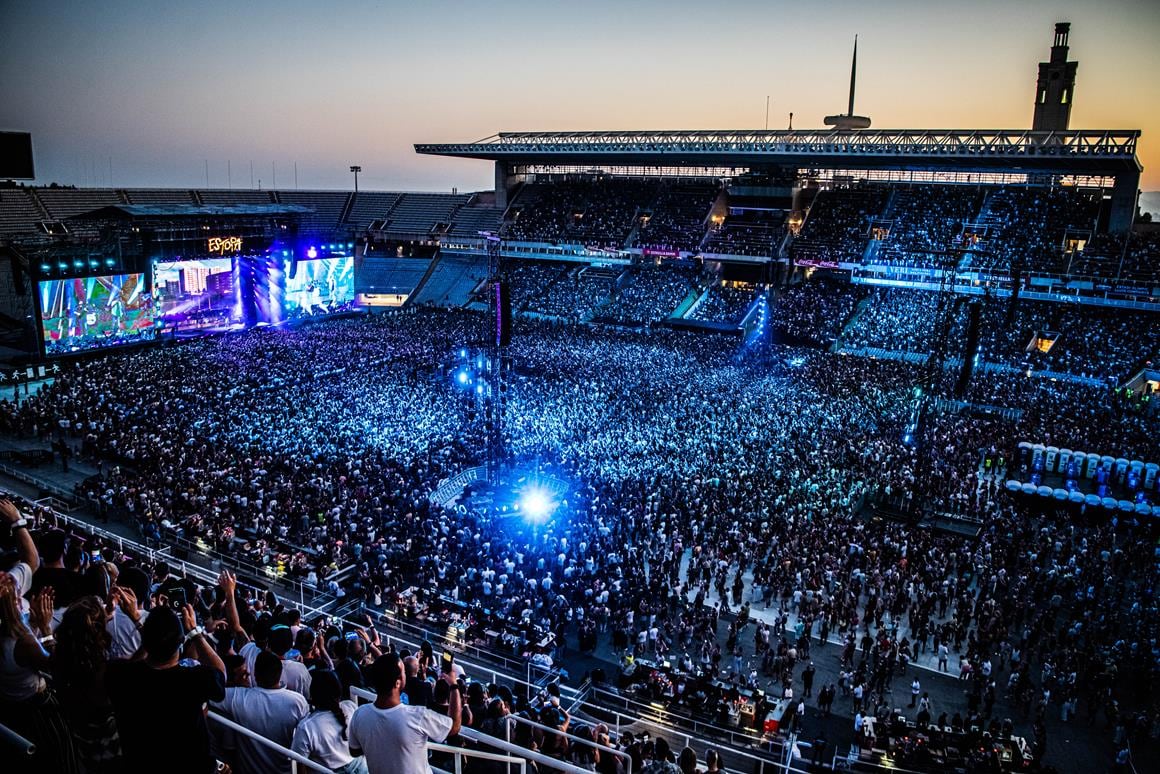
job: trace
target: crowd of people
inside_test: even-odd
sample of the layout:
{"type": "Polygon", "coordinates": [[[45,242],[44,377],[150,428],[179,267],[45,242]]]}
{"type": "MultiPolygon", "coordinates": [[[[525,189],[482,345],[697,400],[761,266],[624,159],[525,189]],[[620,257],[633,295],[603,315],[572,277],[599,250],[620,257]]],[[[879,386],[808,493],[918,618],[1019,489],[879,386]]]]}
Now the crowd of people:
{"type": "Polygon", "coordinates": [[[703,250],[707,253],[755,256],[775,256],[785,233],[785,214],[782,210],[762,209],[747,209],[726,216],[720,224],[712,228],[706,236],[703,250]]]}
{"type": "MultiPolygon", "coordinates": [[[[950,356],[963,357],[971,305],[979,305],[979,347],[983,361],[1011,368],[1055,372],[1122,384],[1160,356],[1160,326],[1155,312],[1126,310],[1085,304],[1049,302],[982,295],[951,298],[950,356]]],[[[842,334],[843,345],[852,349],[871,348],[924,355],[934,347],[938,297],[936,293],[898,288],[875,289],[866,308],[842,334]]]]}
{"type": "Polygon", "coordinates": [[[922,261],[931,251],[942,251],[959,238],[964,224],[969,222],[978,212],[983,195],[977,186],[966,186],[918,184],[897,188],[883,217],[889,223],[888,234],[878,250],[877,258],[884,261],[905,260],[912,256],[922,261]]]}
{"type": "Polygon", "coordinates": [[[811,204],[805,222],[790,248],[795,260],[808,260],[831,262],[859,262],[864,254],[872,220],[880,214],[888,198],[889,191],[885,186],[859,185],[819,191],[811,204]]]}
{"type": "Polygon", "coordinates": [[[671,251],[696,251],[705,236],[709,212],[720,191],[719,186],[707,184],[675,184],[664,186],[650,211],[647,221],[640,227],[635,245],[644,249],[671,251]]]}
{"type": "Polygon", "coordinates": [[[631,178],[625,179],[611,178],[589,179],[578,178],[547,183],[531,183],[512,203],[518,214],[504,227],[505,237],[514,240],[580,244],[612,249],[623,249],[639,209],[650,204],[657,195],[657,183],[648,180],[631,178]]]}
{"type": "Polygon", "coordinates": [[[571,269],[563,276],[543,288],[541,292],[531,295],[523,307],[522,311],[575,322],[585,320],[610,297],[617,282],[619,270],[604,270],[586,266],[571,269]]]}
{"type": "Polygon", "coordinates": [[[599,320],[621,325],[641,325],[668,318],[693,289],[693,280],[690,273],[677,269],[644,267],[632,273],[629,282],[625,283],[599,310],[598,316],[599,320]]]}
{"type": "Polygon", "coordinates": [[[695,320],[733,324],[739,323],[758,297],[754,286],[717,283],[707,289],[701,301],[692,308],[686,318],[695,320]]]}
{"type": "MultiPolygon", "coordinates": [[[[894,674],[914,659],[955,660],[968,688],[959,712],[964,723],[1002,728],[1000,709],[1047,755],[1049,730],[1067,706],[1107,721],[1117,744],[1157,734],[1158,617],[1151,545],[1132,522],[1070,513],[1010,499],[981,459],[988,454],[1013,460],[1015,439],[1113,450],[1130,458],[1159,459],[1155,416],[1123,411],[1106,390],[1037,379],[996,383],[1020,419],[937,413],[917,444],[904,441],[918,369],[907,364],[777,347],[744,351],[733,338],[666,330],[641,333],[522,319],[516,332],[504,435],[513,462],[570,483],[555,515],[533,528],[485,509],[445,508],[427,498],[440,482],[483,459],[484,421],[473,394],[455,386],[446,362],[479,335],[481,317],[462,311],[422,310],[326,321],[291,329],[267,329],[67,363],[58,379],[18,405],[0,401],[0,431],[25,437],[62,437],[102,466],[83,494],[159,539],[176,533],[318,583],[339,568],[351,568],[339,592],[376,608],[417,587],[555,634],[557,644],[606,642],[619,652],[686,652],[721,679],[745,682],[744,658],[767,660],[775,678],[792,686],[808,667],[802,652],[837,638],[847,674],[840,682],[869,707],[883,702],[894,674]],[[971,510],[982,524],[977,539],[864,516],[868,501],[902,497],[941,510],[971,510]],[[772,626],[757,617],[758,608],[776,611],[772,626]]],[[[358,750],[376,773],[375,750],[361,723],[374,715],[346,706],[326,672],[376,687],[384,714],[412,699],[398,654],[376,660],[373,626],[342,637],[302,623],[258,594],[238,593],[224,577],[218,591],[186,590],[189,612],[153,586],[131,597],[150,611],[140,643],[117,651],[98,643],[84,658],[139,657],[128,665],[109,663],[104,694],[80,685],[81,709],[117,722],[126,760],[186,727],[142,709],[177,706],[160,680],[184,680],[181,707],[208,700],[239,722],[293,744],[314,734],[345,732],[330,767],[353,772],[358,750]],[[200,666],[167,677],[183,651],[200,666]],[[363,655],[362,670],[349,669],[351,647],[363,655]],[[196,632],[199,620],[215,634],[215,644],[196,632]],[[245,667],[253,687],[233,672],[245,667]]],[[[80,615],[97,631],[132,602],[116,583],[62,606],[31,587],[18,563],[8,582],[3,636],[22,643],[80,615]],[[24,598],[35,614],[25,635],[13,610],[24,598]]],[[[489,686],[455,712],[452,680],[433,683],[431,701],[444,719],[423,721],[431,739],[449,736],[455,723],[492,722],[521,709],[489,686]]],[[[18,657],[19,679],[4,681],[9,709],[62,682],[40,678],[56,655],[18,657]]],[[[736,318],[754,296],[729,292],[711,319],[736,318]]],[[[258,754],[237,739],[222,755],[249,772],[258,754]]],[[[671,752],[623,738],[616,743],[653,762],[671,752]]],[[[571,756],[551,734],[525,742],[558,757],[571,756]]],[[[37,559],[23,542],[21,563],[30,567],[56,552],[38,537],[37,559]]],[[[906,301],[892,322],[877,314],[878,327],[907,326],[906,301]]],[[[614,758],[590,763],[602,771],[617,771],[614,758]]]]}
{"type": "Polygon", "coordinates": [[[788,289],[779,295],[774,305],[772,316],[774,331],[783,339],[789,341],[811,341],[827,346],[836,339],[855,310],[857,305],[865,295],[864,288],[845,282],[832,282],[822,278],[805,286],[788,289]]]}

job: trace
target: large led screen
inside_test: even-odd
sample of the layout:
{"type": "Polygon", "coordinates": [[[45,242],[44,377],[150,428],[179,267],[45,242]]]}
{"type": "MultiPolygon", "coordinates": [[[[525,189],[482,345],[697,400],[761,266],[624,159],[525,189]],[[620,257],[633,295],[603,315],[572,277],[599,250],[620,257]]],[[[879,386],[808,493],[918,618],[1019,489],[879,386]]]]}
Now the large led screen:
{"type": "Polygon", "coordinates": [[[173,262],[158,262],[154,264],[154,293],[160,312],[159,324],[169,330],[195,329],[210,327],[228,326],[240,321],[242,312],[240,304],[233,258],[216,258],[173,262]]]}
{"type": "Polygon", "coordinates": [[[350,308],[354,301],[354,269],[353,258],[349,256],[300,261],[287,272],[285,282],[285,309],[287,318],[334,313],[350,308]]]}
{"type": "Polygon", "coordinates": [[[39,285],[43,338],[47,355],[56,355],[147,340],[154,337],[155,307],[146,287],[145,276],[141,274],[116,275],[40,281],[39,285]]]}

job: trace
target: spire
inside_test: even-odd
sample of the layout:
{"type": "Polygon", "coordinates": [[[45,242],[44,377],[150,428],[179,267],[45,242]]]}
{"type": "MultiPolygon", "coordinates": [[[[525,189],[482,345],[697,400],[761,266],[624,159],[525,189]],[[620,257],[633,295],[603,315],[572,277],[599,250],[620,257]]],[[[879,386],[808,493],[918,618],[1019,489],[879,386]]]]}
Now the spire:
{"type": "Polygon", "coordinates": [[[850,84],[849,103],[847,115],[854,115],[855,86],[856,82],[857,50],[857,36],[856,34],[854,45],[851,70],[850,84]]]}

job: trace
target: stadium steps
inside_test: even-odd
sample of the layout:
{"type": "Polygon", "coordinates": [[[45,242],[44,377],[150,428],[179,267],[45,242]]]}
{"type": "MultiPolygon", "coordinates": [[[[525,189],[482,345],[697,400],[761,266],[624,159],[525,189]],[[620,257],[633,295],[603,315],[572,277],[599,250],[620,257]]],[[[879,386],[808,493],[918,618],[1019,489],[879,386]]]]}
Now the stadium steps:
{"type": "Polygon", "coordinates": [[[435,272],[442,261],[442,256],[437,252],[430,262],[426,271],[412,290],[408,295],[407,300],[404,305],[409,306],[413,304],[413,300],[418,296],[435,272]]]}
{"type": "Polygon", "coordinates": [[[878,217],[882,219],[890,220],[893,216],[893,212],[897,198],[899,189],[896,187],[891,187],[891,191],[886,203],[878,217]]]}
{"type": "Polygon", "coordinates": [[[28,188],[27,191],[30,199],[37,209],[43,219],[51,219],[51,215],[43,202],[39,197],[35,188],[28,188]]]}
{"type": "Polygon", "coordinates": [[[696,296],[688,306],[681,314],[674,313],[673,318],[684,319],[688,319],[704,301],[707,298],[710,291],[710,287],[706,287],[696,292],[696,296]]]}
{"type": "Polygon", "coordinates": [[[870,305],[873,299],[873,294],[869,294],[858,302],[853,311],[843,325],[835,338],[830,350],[831,352],[836,353],[841,352],[843,339],[846,333],[857,321],[870,305]]]}
{"type": "Polygon", "coordinates": [[[338,223],[346,223],[354,206],[356,195],[352,192],[348,197],[343,207],[339,216],[338,223]]]}

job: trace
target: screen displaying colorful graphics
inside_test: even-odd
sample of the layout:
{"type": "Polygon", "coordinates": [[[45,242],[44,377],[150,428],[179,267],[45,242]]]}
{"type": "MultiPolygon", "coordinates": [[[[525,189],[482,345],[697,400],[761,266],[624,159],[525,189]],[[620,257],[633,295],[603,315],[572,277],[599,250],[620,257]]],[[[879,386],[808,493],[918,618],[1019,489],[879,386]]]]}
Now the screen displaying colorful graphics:
{"type": "Polygon", "coordinates": [[[158,262],[154,264],[154,294],[160,311],[159,326],[168,329],[192,329],[230,325],[241,321],[241,314],[234,263],[231,257],[173,262],[158,262]]]}
{"type": "Polygon", "coordinates": [[[354,269],[353,258],[349,256],[300,261],[294,266],[288,264],[285,282],[285,309],[287,318],[334,313],[351,308],[354,301],[354,269]]]}
{"type": "Polygon", "coordinates": [[[47,355],[55,355],[149,340],[154,337],[155,307],[146,287],[145,276],[141,274],[117,275],[40,281],[39,286],[43,337],[47,355]]]}

